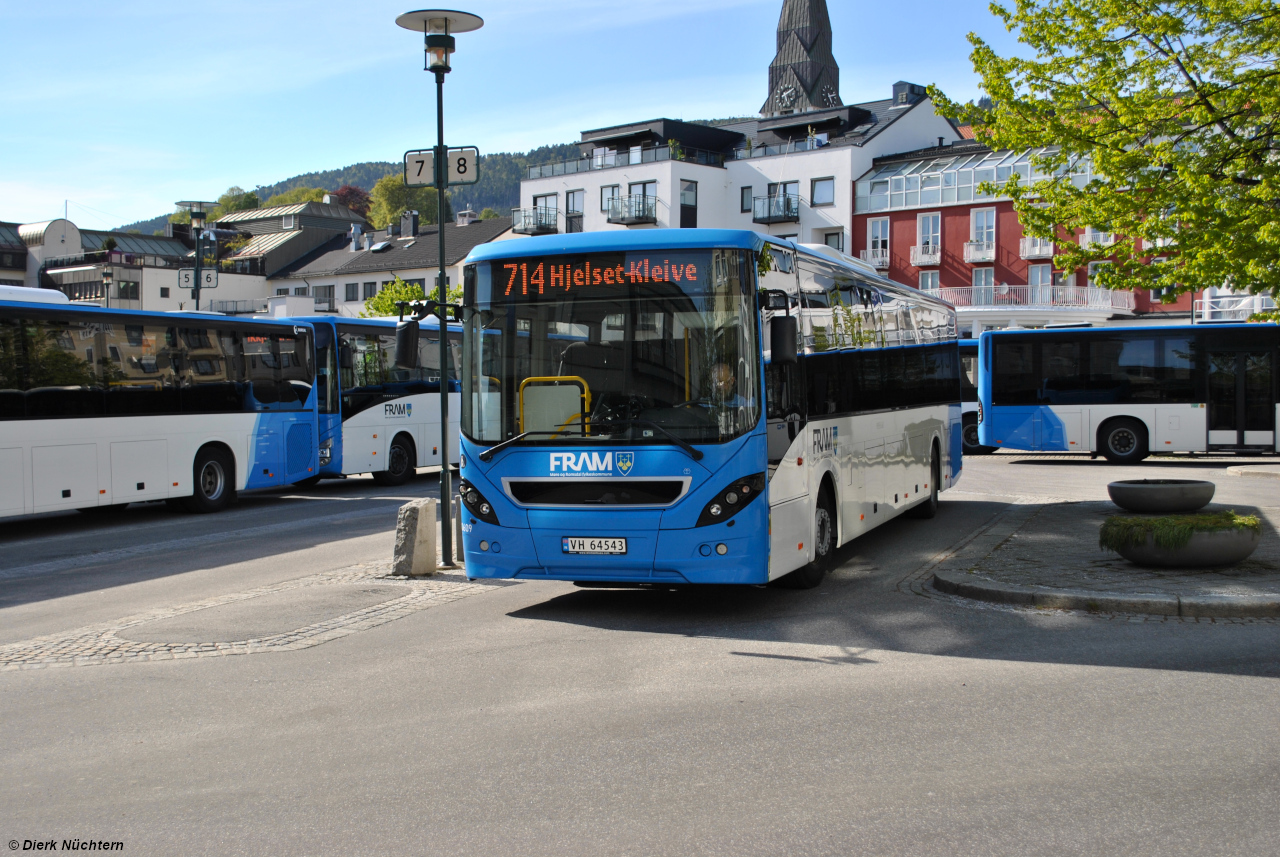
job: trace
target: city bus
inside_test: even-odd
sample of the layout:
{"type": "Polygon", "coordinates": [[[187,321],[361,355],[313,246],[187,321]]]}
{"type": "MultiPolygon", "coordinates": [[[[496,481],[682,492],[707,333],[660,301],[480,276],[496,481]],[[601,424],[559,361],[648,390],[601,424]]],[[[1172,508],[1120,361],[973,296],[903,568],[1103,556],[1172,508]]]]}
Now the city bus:
{"type": "Polygon", "coordinates": [[[138,501],[180,500],[194,512],[214,512],[227,506],[241,490],[279,486],[312,478],[318,472],[315,352],[311,325],[299,321],[234,318],[211,313],[138,312],[72,305],[50,290],[13,288],[0,295],[0,517],[68,510],[91,511],[138,501]]]}
{"type": "MultiPolygon", "coordinates": [[[[439,324],[433,316],[422,321],[417,358],[399,367],[395,362],[396,321],[392,319],[358,319],[326,315],[298,319],[314,328],[316,348],[319,455],[319,470],[301,483],[305,487],[324,478],[370,472],[380,484],[401,485],[413,476],[416,467],[440,465],[446,452],[440,437],[440,413],[439,324]]],[[[460,401],[456,371],[461,343],[461,325],[447,325],[450,361],[446,371],[449,387],[450,438],[448,456],[450,464],[457,466],[460,401]]]]}
{"type": "Polygon", "coordinates": [[[584,585],[726,583],[811,587],[820,584],[838,546],[903,513],[932,518],[940,491],[956,483],[961,467],[961,416],[956,314],[952,305],[886,279],[869,266],[823,245],[805,245],[744,230],[657,229],[533,237],[475,247],[464,264],[460,494],[467,574],[472,577],[568,580],[584,585]]]}
{"type": "Polygon", "coordinates": [[[961,395],[963,455],[982,455],[989,454],[995,450],[980,443],[978,428],[978,339],[962,339],[958,342],[961,365],[961,395]]]}
{"type": "Polygon", "coordinates": [[[1135,464],[1154,452],[1277,452],[1277,360],[1280,350],[1280,326],[1272,324],[1205,324],[1161,327],[983,332],[979,345],[979,441],[1000,449],[1099,453],[1115,464],[1135,464]]]}

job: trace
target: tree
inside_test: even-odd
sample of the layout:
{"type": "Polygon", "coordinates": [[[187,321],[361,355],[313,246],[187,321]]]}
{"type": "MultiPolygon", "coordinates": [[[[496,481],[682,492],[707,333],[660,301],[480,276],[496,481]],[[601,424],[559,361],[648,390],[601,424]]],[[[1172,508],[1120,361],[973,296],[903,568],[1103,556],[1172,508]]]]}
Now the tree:
{"type": "Polygon", "coordinates": [[[246,191],[237,186],[232,186],[218,198],[217,204],[207,218],[207,222],[213,223],[220,217],[231,212],[256,209],[260,207],[260,199],[254,191],[246,191]]]}
{"type": "Polygon", "coordinates": [[[351,184],[343,184],[332,197],[339,203],[363,216],[368,216],[371,203],[370,194],[362,188],[351,184]]]}
{"type": "Polygon", "coordinates": [[[1112,246],[1081,246],[1070,239],[1058,243],[1057,266],[1067,271],[1114,256],[1116,265],[1099,269],[1098,284],[1114,288],[1169,288],[1173,294],[1216,285],[1276,294],[1280,288],[1280,10],[1272,0],[1169,0],[1157,4],[1115,0],[1017,0],[1013,10],[993,3],[991,9],[1030,51],[1024,57],[1003,57],[971,32],[971,60],[990,99],[987,104],[956,104],[934,88],[930,91],[943,114],[972,123],[979,139],[998,149],[1061,147],[1037,161],[1053,177],[1031,183],[1012,175],[1007,183],[983,188],[1012,197],[1027,234],[1058,239],[1060,227],[1090,226],[1122,237],[1112,246]],[[1073,183],[1070,172],[1087,163],[1094,177],[1080,188],[1073,183]],[[1157,255],[1168,261],[1149,265],[1157,255]]]}
{"type": "Polygon", "coordinates": [[[370,318],[392,316],[399,315],[399,310],[395,303],[402,301],[425,300],[425,295],[422,287],[416,284],[408,283],[397,275],[394,279],[386,285],[374,296],[365,300],[365,310],[361,313],[361,317],[370,318]]]}
{"type": "MultiPolygon", "coordinates": [[[[373,227],[381,229],[397,221],[405,210],[419,211],[420,223],[436,223],[437,191],[433,188],[413,188],[405,186],[402,173],[392,173],[379,180],[372,190],[368,218],[373,227]]],[[[452,217],[447,193],[445,218],[452,217]]]]}
{"type": "Polygon", "coordinates": [[[496,219],[501,216],[497,211],[490,207],[486,207],[481,212],[479,216],[479,220],[487,220],[496,219]]]}
{"type": "Polygon", "coordinates": [[[267,199],[262,207],[268,208],[278,206],[292,205],[307,202],[321,202],[328,191],[318,187],[300,187],[276,194],[267,199]]]}

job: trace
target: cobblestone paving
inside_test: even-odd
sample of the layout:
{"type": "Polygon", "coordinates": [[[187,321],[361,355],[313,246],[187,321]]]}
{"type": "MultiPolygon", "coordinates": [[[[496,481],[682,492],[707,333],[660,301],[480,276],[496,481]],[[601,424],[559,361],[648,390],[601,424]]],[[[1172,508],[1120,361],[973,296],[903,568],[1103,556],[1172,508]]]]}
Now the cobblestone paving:
{"type": "Polygon", "coordinates": [[[423,578],[392,577],[390,561],[363,564],[179,606],[140,613],[117,620],[0,646],[0,671],[223,656],[300,650],[382,625],[418,611],[518,582],[514,581],[468,581],[460,570],[423,578]],[[235,642],[182,643],[140,642],[119,638],[121,632],[155,621],[297,588],[338,584],[365,584],[370,582],[400,584],[407,590],[402,596],[283,633],[235,642]]]}
{"type": "Polygon", "coordinates": [[[967,572],[996,582],[1053,589],[1090,589],[1108,593],[1259,596],[1280,594],[1280,537],[1275,526],[1280,520],[1280,509],[1235,507],[1239,513],[1257,513],[1263,524],[1263,539],[1253,556],[1240,565],[1225,569],[1144,570],[1097,548],[1097,534],[1104,518],[1119,511],[1111,502],[1044,502],[1042,497],[1007,495],[1012,504],[967,539],[934,556],[899,582],[898,590],[972,609],[1079,615],[1106,621],[1224,624],[1277,624],[1280,619],[1269,617],[1191,617],[1049,609],[991,603],[940,592],[929,585],[936,571],[967,572]]]}

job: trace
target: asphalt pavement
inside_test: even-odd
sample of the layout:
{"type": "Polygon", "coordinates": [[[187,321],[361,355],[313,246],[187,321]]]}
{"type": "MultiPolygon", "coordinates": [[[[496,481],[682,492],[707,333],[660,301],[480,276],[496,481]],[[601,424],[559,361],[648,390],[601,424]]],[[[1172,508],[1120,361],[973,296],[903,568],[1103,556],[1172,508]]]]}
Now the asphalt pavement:
{"type": "Polygon", "coordinates": [[[972,458],[933,521],[897,520],[843,548],[840,568],[813,591],[719,587],[665,591],[584,590],[551,581],[482,587],[453,576],[410,586],[378,577],[390,553],[396,505],[433,490],[429,479],[390,492],[362,479],[249,498],[225,515],[192,518],[158,506],[129,509],[107,521],[69,515],[0,524],[0,653],[40,638],[51,645],[185,646],[176,658],[0,670],[0,840],[80,838],[123,842],[125,854],[1101,854],[1280,854],[1280,625],[1000,607],[920,589],[921,577],[999,514],[1028,499],[1097,500],[1110,479],[1178,472],[1210,475],[1223,501],[1275,506],[1273,480],[1216,476],[1239,461],[1162,462],[1117,469],[1080,457],[972,458]],[[218,643],[244,633],[284,635],[274,648],[218,649],[218,643]],[[351,611],[359,622],[335,625],[334,611],[351,611]],[[314,634],[288,634],[302,621],[314,634]]]}

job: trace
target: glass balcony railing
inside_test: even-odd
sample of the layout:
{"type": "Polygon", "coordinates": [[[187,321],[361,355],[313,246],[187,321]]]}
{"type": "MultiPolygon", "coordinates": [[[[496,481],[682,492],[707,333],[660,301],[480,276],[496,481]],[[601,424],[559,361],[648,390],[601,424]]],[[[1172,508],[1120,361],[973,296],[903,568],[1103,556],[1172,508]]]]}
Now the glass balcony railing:
{"type": "Polygon", "coordinates": [[[543,178],[671,160],[723,168],[726,156],[718,152],[682,147],[656,146],[602,152],[575,159],[528,167],[528,179],[543,178]]]}
{"type": "Polygon", "coordinates": [[[796,194],[775,194],[777,195],[753,197],[753,222],[767,224],[786,222],[798,222],[800,214],[800,197],[796,194]]]}
{"type": "Polygon", "coordinates": [[[628,225],[656,223],[658,199],[653,196],[631,195],[615,197],[609,201],[607,219],[609,223],[628,225]]]}
{"type": "Polygon", "coordinates": [[[1061,308],[1098,309],[1110,312],[1131,313],[1135,307],[1134,293],[1130,291],[1086,287],[1041,285],[1000,285],[964,287],[951,287],[925,291],[950,303],[960,310],[1022,308],[1032,309],[1061,308]]]}
{"type": "Polygon", "coordinates": [[[984,262],[991,262],[995,260],[995,243],[992,241],[970,241],[965,243],[964,248],[964,260],[967,263],[984,262]]]}
{"type": "Polygon", "coordinates": [[[552,234],[558,232],[558,208],[537,207],[525,209],[518,208],[512,209],[513,231],[518,234],[536,235],[543,234],[552,234]]]}

